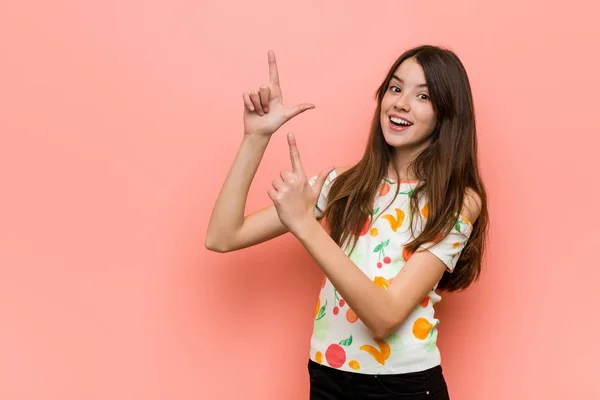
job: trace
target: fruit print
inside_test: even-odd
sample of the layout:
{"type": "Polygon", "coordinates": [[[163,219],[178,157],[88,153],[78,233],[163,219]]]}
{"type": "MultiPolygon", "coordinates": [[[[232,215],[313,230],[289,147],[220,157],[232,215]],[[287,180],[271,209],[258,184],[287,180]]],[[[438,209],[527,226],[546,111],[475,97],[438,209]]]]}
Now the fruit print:
{"type": "Polygon", "coordinates": [[[315,315],[315,319],[317,318],[320,308],[320,297],[318,297],[316,306],[315,315]]]}
{"type": "MultiPolygon", "coordinates": [[[[327,277],[322,276],[320,299],[315,308],[313,339],[311,343],[313,360],[327,366],[356,373],[375,374],[394,369],[396,361],[410,365],[419,363],[422,357],[437,357],[437,321],[433,316],[433,308],[438,298],[434,292],[423,293],[420,301],[415,301],[415,309],[402,328],[379,341],[374,339],[353,308],[356,304],[348,304],[327,277]]],[[[416,219],[414,229],[407,229],[413,216],[412,204],[416,204],[412,187],[418,187],[403,181],[391,183],[382,181],[377,187],[384,195],[380,198],[376,196],[374,205],[367,213],[359,229],[361,236],[355,248],[346,244],[342,249],[350,259],[370,278],[374,285],[388,291],[395,277],[418,250],[411,251],[405,247],[424,226],[425,218],[430,220],[433,215],[430,200],[425,198],[414,211],[416,219]],[[404,195],[390,205],[390,200],[396,193],[404,195]],[[411,208],[407,198],[412,195],[411,208]]],[[[458,215],[451,226],[454,238],[438,236],[438,229],[428,238],[429,246],[441,241],[445,246],[437,246],[433,249],[449,266],[460,254],[459,250],[466,245],[472,227],[458,215]]]]}
{"type": "Polygon", "coordinates": [[[375,276],[373,281],[376,285],[384,289],[386,289],[389,287],[390,283],[388,280],[383,277],[379,276],[375,276]]]}
{"type": "Polygon", "coordinates": [[[463,225],[467,225],[470,226],[471,224],[466,218],[462,217],[455,223],[455,228],[457,231],[462,233],[462,227],[463,225]]]}
{"type": "Polygon", "coordinates": [[[315,359],[317,363],[322,364],[323,358],[323,354],[319,351],[318,350],[315,356],[315,359]]]}
{"type": "MultiPolygon", "coordinates": [[[[316,313],[315,318],[317,321],[321,319],[325,316],[326,313],[327,299],[325,303],[322,307],[318,308],[318,310],[316,313]]],[[[320,297],[317,303],[317,308],[320,304],[320,297]]]]}
{"type": "Polygon", "coordinates": [[[351,323],[355,323],[358,319],[358,317],[354,311],[350,308],[349,307],[346,313],[346,320],[351,323]]]}
{"type": "Polygon", "coordinates": [[[395,232],[401,227],[403,223],[405,218],[405,214],[404,211],[399,208],[395,208],[396,215],[395,217],[391,214],[387,214],[382,216],[383,219],[387,220],[392,230],[395,232]]]}
{"type": "Polygon", "coordinates": [[[337,344],[333,343],[327,349],[325,353],[325,357],[328,364],[332,367],[336,368],[340,368],[345,363],[346,359],[346,352],[342,346],[350,346],[352,343],[352,335],[346,339],[341,341],[337,344]]]}
{"type": "Polygon", "coordinates": [[[378,261],[377,266],[378,268],[382,268],[384,262],[386,264],[392,263],[390,257],[385,256],[385,249],[389,244],[390,240],[389,239],[377,245],[373,251],[375,253],[379,253],[378,256],[378,261]],[[381,261],[383,256],[383,263],[381,261]]]}
{"type": "Polygon", "coordinates": [[[334,298],[336,305],[334,306],[332,311],[334,315],[338,315],[340,311],[340,307],[342,307],[345,305],[345,301],[339,297],[339,295],[337,291],[334,286],[334,298]]]}
{"type": "Polygon", "coordinates": [[[374,346],[368,345],[364,345],[359,348],[359,350],[365,351],[371,355],[376,361],[382,365],[385,365],[385,361],[389,358],[391,353],[391,349],[388,343],[382,340],[376,338],[372,338],[377,344],[379,348],[375,348],[374,346]]]}
{"type": "Polygon", "coordinates": [[[426,318],[421,317],[416,320],[413,325],[413,334],[417,339],[424,340],[431,334],[434,325],[429,322],[426,318]]]}
{"type": "Polygon", "coordinates": [[[385,180],[379,187],[378,191],[380,196],[384,196],[388,193],[389,193],[391,187],[387,180],[385,180]]]}
{"type": "Polygon", "coordinates": [[[429,214],[429,203],[427,202],[424,206],[421,211],[421,213],[424,218],[428,218],[429,214]]]}
{"type": "Polygon", "coordinates": [[[346,355],[344,349],[340,345],[336,344],[331,344],[326,351],[325,356],[328,363],[331,367],[338,368],[344,364],[346,359],[346,355]]]}
{"type": "Polygon", "coordinates": [[[359,236],[363,236],[366,235],[369,230],[369,229],[371,222],[371,218],[367,218],[367,219],[363,228],[361,231],[359,236]]]}

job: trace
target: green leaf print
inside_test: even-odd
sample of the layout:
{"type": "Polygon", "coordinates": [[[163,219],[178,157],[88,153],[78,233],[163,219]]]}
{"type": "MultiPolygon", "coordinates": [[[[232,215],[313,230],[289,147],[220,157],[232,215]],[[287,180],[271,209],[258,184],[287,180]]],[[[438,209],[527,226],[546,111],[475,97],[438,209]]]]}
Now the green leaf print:
{"type": "Polygon", "coordinates": [[[390,239],[389,239],[384,242],[382,242],[375,247],[373,251],[374,253],[381,252],[382,252],[383,249],[389,245],[390,239]]]}
{"type": "Polygon", "coordinates": [[[390,239],[389,239],[384,242],[382,242],[375,247],[373,251],[373,253],[379,253],[379,255],[378,260],[381,261],[381,257],[385,257],[385,247],[387,247],[389,245],[390,239]]]}
{"type": "Polygon", "coordinates": [[[340,345],[345,346],[349,346],[353,343],[352,342],[353,339],[351,334],[350,337],[346,339],[339,342],[340,345]]]}
{"type": "Polygon", "coordinates": [[[372,215],[374,215],[378,213],[380,208],[381,207],[377,207],[374,211],[373,209],[372,215]]]}
{"type": "Polygon", "coordinates": [[[324,317],[324,316],[326,312],[327,300],[326,300],[325,304],[321,307],[319,311],[316,319],[317,321],[324,317]]]}
{"type": "Polygon", "coordinates": [[[398,194],[408,195],[409,199],[410,198],[413,196],[414,190],[415,189],[409,189],[411,190],[401,192],[398,194]]]}
{"type": "Polygon", "coordinates": [[[425,349],[430,352],[432,352],[436,351],[437,347],[437,338],[438,334],[436,329],[432,329],[432,331],[427,340],[427,342],[425,345],[425,349]]]}
{"type": "Polygon", "coordinates": [[[462,221],[458,220],[460,221],[457,221],[455,225],[455,229],[459,232],[461,232],[461,225],[462,221]]]}

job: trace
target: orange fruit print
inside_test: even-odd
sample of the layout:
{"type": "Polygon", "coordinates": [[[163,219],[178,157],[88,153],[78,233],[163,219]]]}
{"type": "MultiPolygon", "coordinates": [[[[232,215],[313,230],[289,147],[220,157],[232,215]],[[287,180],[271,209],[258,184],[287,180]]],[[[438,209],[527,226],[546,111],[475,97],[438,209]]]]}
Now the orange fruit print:
{"type": "Polygon", "coordinates": [[[380,186],[379,189],[379,193],[381,196],[385,196],[390,190],[390,185],[389,183],[384,181],[380,186]]]}
{"type": "Polygon", "coordinates": [[[424,218],[428,218],[429,214],[429,203],[426,203],[421,211],[422,214],[424,218]]]}
{"type": "Polygon", "coordinates": [[[382,216],[383,219],[387,220],[389,224],[391,229],[395,232],[401,227],[403,223],[405,218],[405,214],[403,210],[399,208],[395,208],[396,215],[395,217],[391,214],[387,214],[382,216]]]}
{"type": "Polygon", "coordinates": [[[323,358],[323,354],[319,351],[318,350],[315,356],[316,360],[317,363],[322,364],[323,358]]]}
{"type": "Polygon", "coordinates": [[[416,320],[413,325],[413,334],[417,339],[424,340],[429,336],[432,331],[433,325],[426,319],[421,317],[416,320]]]}
{"type": "Polygon", "coordinates": [[[388,280],[383,277],[379,276],[375,276],[373,281],[376,285],[384,289],[386,289],[388,288],[390,284],[388,280]]]}
{"type": "Polygon", "coordinates": [[[354,311],[350,308],[348,308],[348,310],[346,312],[346,317],[347,321],[351,323],[355,323],[358,319],[358,317],[354,311]]]}
{"type": "Polygon", "coordinates": [[[371,355],[378,363],[384,365],[386,361],[389,357],[391,353],[391,349],[388,343],[382,340],[374,338],[374,341],[378,344],[379,350],[373,346],[369,345],[364,345],[359,348],[359,350],[365,351],[371,355]]]}

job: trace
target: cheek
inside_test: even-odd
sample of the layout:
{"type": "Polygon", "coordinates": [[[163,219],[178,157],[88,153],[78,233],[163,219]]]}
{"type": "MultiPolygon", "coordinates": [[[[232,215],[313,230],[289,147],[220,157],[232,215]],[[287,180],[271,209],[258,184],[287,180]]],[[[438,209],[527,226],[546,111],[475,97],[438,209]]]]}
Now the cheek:
{"type": "Polygon", "coordinates": [[[436,117],[434,112],[432,108],[430,107],[424,107],[420,109],[419,110],[418,119],[421,124],[429,129],[433,129],[435,127],[436,123],[436,117]]]}
{"type": "Polygon", "coordinates": [[[383,98],[381,104],[381,113],[383,114],[387,112],[389,110],[393,103],[393,98],[390,96],[386,94],[383,98]]]}

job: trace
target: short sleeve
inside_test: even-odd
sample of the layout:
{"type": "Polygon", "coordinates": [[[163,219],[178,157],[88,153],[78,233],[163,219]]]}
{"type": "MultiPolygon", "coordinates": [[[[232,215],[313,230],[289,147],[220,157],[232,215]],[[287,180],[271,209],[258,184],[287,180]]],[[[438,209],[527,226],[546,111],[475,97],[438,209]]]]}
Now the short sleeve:
{"type": "Polygon", "coordinates": [[[453,272],[459,258],[468,241],[472,231],[472,224],[468,219],[461,215],[452,229],[445,237],[438,241],[426,243],[421,246],[421,248],[429,251],[441,260],[446,265],[448,272],[453,272]]]}
{"type": "MultiPolygon", "coordinates": [[[[327,176],[316,203],[314,211],[314,214],[317,219],[320,219],[323,215],[327,205],[327,199],[329,192],[330,187],[337,175],[335,169],[327,176]]],[[[309,185],[313,186],[318,176],[314,176],[309,179],[309,185]]]]}

